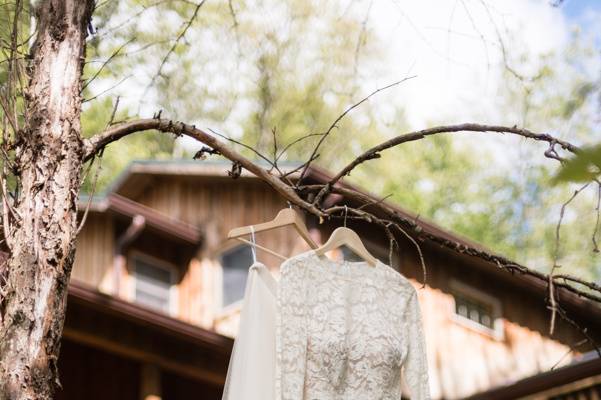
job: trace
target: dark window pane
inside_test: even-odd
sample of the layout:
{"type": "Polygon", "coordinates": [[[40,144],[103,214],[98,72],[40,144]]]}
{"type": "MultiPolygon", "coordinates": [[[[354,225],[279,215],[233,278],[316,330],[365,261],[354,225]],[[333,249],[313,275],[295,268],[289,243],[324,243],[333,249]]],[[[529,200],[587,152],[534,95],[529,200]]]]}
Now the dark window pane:
{"type": "Polygon", "coordinates": [[[148,307],[169,313],[170,305],[170,293],[172,282],[172,278],[171,271],[162,267],[154,265],[144,260],[135,259],[135,276],[136,280],[135,301],[148,307]]]}
{"type": "Polygon", "coordinates": [[[363,259],[352,250],[348,247],[344,245],[340,247],[341,251],[342,251],[343,259],[350,262],[355,262],[366,261],[363,259]]]}
{"type": "Polygon", "coordinates": [[[494,324],[493,315],[494,305],[484,301],[459,294],[454,294],[455,302],[455,313],[483,326],[492,329],[494,324]]]}
{"type": "Polygon", "coordinates": [[[243,298],[249,268],[253,260],[250,246],[239,246],[223,253],[221,257],[221,263],[223,270],[223,306],[228,305],[240,300],[243,298]]]}

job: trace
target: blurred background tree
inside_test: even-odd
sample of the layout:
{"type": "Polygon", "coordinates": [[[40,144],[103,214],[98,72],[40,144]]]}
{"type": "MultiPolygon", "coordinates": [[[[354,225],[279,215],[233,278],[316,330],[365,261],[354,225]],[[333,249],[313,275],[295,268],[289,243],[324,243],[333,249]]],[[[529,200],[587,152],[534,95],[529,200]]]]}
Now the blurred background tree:
{"type": "MultiPolygon", "coordinates": [[[[171,117],[215,130],[252,146],[272,158],[275,136],[279,149],[305,135],[323,133],[343,110],[384,84],[378,77],[392,75],[388,51],[371,13],[373,2],[257,1],[234,1],[195,3],[188,1],[100,1],[94,24],[96,30],[88,51],[88,76],[94,79],[86,88],[87,101],[82,123],[88,136],[104,128],[110,120],[116,105],[102,95],[107,92],[121,95],[114,122],[140,114],[147,117],[160,110],[171,117]]],[[[577,184],[552,182],[559,164],[543,157],[541,146],[513,138],[470,135],[435,137],[386,151],[381,159],[369,162],[350,176],[350,180],[419,214],[509,257],[548,272],[558,254],[558,262],[588,279],[599,279],[601,269],[592,239],[599,189],[593,184],[566,207],[557,250],[556,230],[562,204],[570,198],[577,184]]],[[[547,131],[581,144],[594,143],[598,117],[599,70],[594,74],[585,65],[599,54],[589,39],[576,32],[565,47],[535,57],[520,47],[520,29],[497,29],[497,38],[480,38],[485,45],[503,54],[491,73],[499,73],[501,82],[495,97],[477,100],[490,106],[473,108],[473,121],[523,126],[536,131],[547,131]]],[[[395,88],[362,105],[347,116],[329,136],[316,163],[334,171],[362,150],[399,133],[425,126],[411,126],[404,107],[412,99],[402,99],[395,88]]],[[[159,134],[128,137],[120,146],[109,147],[104,155],[98,186],[101,190],[130,160],[144,158],[190,158],[196,149],[189,141],[167,139],[159,134]]],[[[312,136],[297,143],[282,155],[282,161],[305,161],[320,136],[312,136]]],[[[427,122],[431,124],[449,124],[449,118],[442,115],[427,122]]],[[[90,190],[93,173],[86,184],[90,190]]]]}

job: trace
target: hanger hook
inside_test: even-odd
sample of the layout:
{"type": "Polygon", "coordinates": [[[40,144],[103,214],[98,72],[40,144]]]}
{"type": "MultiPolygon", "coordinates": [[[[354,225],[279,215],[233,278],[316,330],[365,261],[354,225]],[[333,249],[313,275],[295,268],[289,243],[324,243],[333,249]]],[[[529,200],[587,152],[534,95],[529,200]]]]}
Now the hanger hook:
{"type": "Polygon", "coordinates": [[[345,211],[343,223],[345,228],[347,225],[347,220],[348,210],[347,205],[344,205],[345,211]]]}

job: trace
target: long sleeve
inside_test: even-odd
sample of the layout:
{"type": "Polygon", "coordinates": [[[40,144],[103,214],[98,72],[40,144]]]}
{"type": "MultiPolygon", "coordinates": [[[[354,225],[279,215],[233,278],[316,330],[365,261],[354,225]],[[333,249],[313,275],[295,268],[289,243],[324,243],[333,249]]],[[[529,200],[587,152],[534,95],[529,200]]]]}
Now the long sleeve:
{"type": "Polygon", "coordinates": [[[264,265],[256,264],[250,268],[240,320],[240,328],[234,344],[231,357],[222,400],[270,400],[274,398],[275,355],[275,335],[276,297],[277,284],[264,265]]]}
{"type": "Polygon", "coordinates": [[[403,366],[403,372],[405,380],[409,387],[411,400],[430,400],[428,373],[428,369],[425,340],[424,338],[422,321],[417,294],[413,287],[405,310],[403,336],[405,336],[407,345],[407,352],[403,366]]]}

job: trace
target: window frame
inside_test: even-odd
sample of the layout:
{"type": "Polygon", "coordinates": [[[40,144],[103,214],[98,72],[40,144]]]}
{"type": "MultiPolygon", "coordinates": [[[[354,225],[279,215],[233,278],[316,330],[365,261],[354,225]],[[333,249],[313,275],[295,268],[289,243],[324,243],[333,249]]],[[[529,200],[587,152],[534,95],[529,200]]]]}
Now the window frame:
{"type": "MultiPolygon", "coordinates": [[[[241,299],[228,304],[224,304],[224,267],[221,261],[223,254],[229,251],[231,251],[239,247],[251,247],[251,245],[241,242],[239,242],[219,248],[214,254],[214,259],[218,267],[218,272],[215,277],[216,282],[215,299],[216,308],[219,310],[217,315],[227,315],[240,309],[244,299],[244,294],[241,299]]],[[[252,258],[251,262],[248,266],[249,271],[252,264],[252,258]]]]}
{"type": "Polygon", "coordinates": [[[500,341],[504,340],[504,321],[502,311],[502,304],[500,299],[483,291],[465,283],[451,278],[450,285],[452,301],[451,308],[451,320],[458,324],[488,336],[496,340],[500,341]],[[486,326],[472,320],[457,313],[456,296],[460,295],[478,302],[486,303],[492,307],[492,329],[486,326]]]}
{"type": "Polygon", "coordinates": [[[178,309],[178,304],[179,292],[177,283],[179,276],[179,270],[175,264],[148,254],[137,249],[129,251],[128,261],[131,271],[131,276],[132,280],[130,297],[134,303],[157,312],[163,312],[162,310],[158,310],[149,306],[136,301],[137,278],[136,273],[137,272],[136,259],[158,268],[168,271],[170,276],[169,300],[167,316],[168,315],[173,317],[177,315],[178,309]]]}

